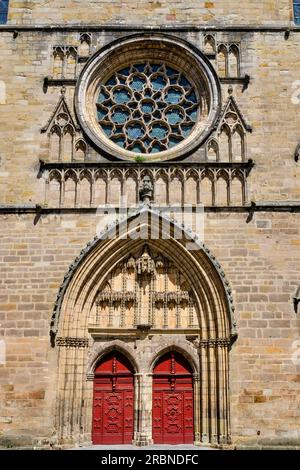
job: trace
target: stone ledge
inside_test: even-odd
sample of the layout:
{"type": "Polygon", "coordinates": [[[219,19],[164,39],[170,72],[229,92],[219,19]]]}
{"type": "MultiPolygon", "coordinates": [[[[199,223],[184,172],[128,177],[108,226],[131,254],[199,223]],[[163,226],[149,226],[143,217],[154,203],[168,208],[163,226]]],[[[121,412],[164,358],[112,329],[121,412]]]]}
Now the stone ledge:
{"type": "Polygon", "coordinates": [[[277,26],[271,25],[255,25],[251,26],[245,25],[222,26],[205,24],[197,26],[186,24],[179,24],[174,26],[160,25],[155,26],[147,25],[142,26],[138,25],[129,25],[107,24],[100,25],[87,23],[81,24],[74,24],[70,25],[62,24],[53,24],[55,25],[44,24],[26,25],[8,24],[0,26],[0,32],[11,32],[15,33],[22,32],[55,32],[59,31],[74,32],[84,32],[88,31],[97,32],[131,32],[150,31],[151,33],[160,32],[234,32],[249,32],[276,33],[280,32],[284,33],[288,31],[293,32],[300,33],[300,27],[287,22],[277,26]]]}
{"type": "MultiPolygon", "coordinates": [[[[300,200],[299,202],[293,203],[286,202],[281,204],[269,202],[259,205],[257,204],[253,210],[249,204],[244,206],[204,206],[204,212],[209,213],[234,213],[277,212],[281,212],[300,213],[300,200]]],[[[99,208],[96,207],[75,207],[71,208],[33,206],[29,207],[21,206],[6,206],[2,205],[0,208],[0,214],[34,214],[38,215],[55,214],[95,214],[99,208]]],[[[170,206],[163,207],[157,207],[157,209],[163,212],[165,210],[169,211],[173,208],[170,206]]],[[[118,212],[118,208],[107,207],[107,213],[111,210],[118,212]]],[[[187,210],[187,207],[182,207],[182,210],[187,210]]]]}

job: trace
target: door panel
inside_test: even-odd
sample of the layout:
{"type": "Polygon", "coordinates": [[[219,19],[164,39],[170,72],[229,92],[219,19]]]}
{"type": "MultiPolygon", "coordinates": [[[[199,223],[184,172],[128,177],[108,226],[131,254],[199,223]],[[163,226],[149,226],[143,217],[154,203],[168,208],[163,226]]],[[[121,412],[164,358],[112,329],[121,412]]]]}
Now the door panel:
{"type": "Polygon", "coordinates": [[[124,367],[124,361],[120,355],[115,353],[112,359],[109,355],[106,359],[96,370],[94,384],[93,421],[93,427],[92,436],[94,444],[131,444],[133,437],[133,430],[134,426],[133,415],[134,391],[132,370],[128,368],[124,367]]]}
{"type": "Polygon", "coordinates": [[[193,391],[192,372],[187,364],[182,365],[185,361],[174,352],[167,355],[162,359],[154,370],[153,385],[153,416],[152,420],[153,430],[153,439],[156,444],[170,444],[193,443],[194,439],[194,410],[193,391]]]}

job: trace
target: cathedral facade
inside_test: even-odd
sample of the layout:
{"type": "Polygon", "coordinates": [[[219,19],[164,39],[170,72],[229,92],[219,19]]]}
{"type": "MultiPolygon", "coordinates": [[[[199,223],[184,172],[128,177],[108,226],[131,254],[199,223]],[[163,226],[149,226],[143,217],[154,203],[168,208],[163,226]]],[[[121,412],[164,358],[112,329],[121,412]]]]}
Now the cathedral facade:
{"type": "Polygon", "coordinates": [[[0,224],[0,447],[66,448],[94,443],[108,445],[192,444],[224,448],[297,448],[300,444],[300,345],[298,304],[300,300],[300,54],[300,2],[291,0],[238,2],[229,0],[207,2],[125,1],[0,1],[0,224]]]}

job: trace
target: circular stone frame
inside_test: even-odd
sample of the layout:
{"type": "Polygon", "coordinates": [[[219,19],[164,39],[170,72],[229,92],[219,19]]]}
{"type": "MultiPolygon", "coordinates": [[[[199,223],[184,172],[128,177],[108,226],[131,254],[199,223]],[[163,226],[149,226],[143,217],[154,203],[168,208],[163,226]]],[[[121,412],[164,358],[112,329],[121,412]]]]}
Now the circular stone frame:
{"type": "Polygon", "coordinates": [[[95,145],[100,152],[107,156],[118,160],[135,161],[138,154],[120,147],[104,134],[97,120],[96,101],[100,85],[110,78],[113,73],[134,62],[143,61],[155,61],[163,63],[182,71],[195,87],[196,92],[201,91],[206,114],[197,121],[190,135],[176,146],[163,151],[151,154],[142,154],[148,162],[181,159],[196,151],[207,139],[212,132],[218,119],[221,108],[221,89],[218,77],[212,65],[203,53],[186,41],[172,36],[148,33],[131,35],[112,42],[95,53],[86,64],[79,77],[75,95],[75,107],[78,120],[84,132],[95,145]]]}

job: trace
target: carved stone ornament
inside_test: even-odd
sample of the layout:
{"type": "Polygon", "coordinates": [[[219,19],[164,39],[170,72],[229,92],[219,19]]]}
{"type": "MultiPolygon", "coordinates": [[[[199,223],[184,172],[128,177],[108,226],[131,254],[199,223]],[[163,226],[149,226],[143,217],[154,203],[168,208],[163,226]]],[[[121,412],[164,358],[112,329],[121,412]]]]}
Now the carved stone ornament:
{"type": "Polygon", "coordinates": [[[88,348],[89,344],[89,339],[87,338],[64,337],[58,337],[56,340],[56,345],[59,346],[69,348],[88,348]]]}
{"type": "Polygon", "coordinates": [[[141,256],[137,259],[136,264],[137,273],[140,275],[145,274],[151,275],[155,273],[155,266],[154,261],[150,255],[148,249],[147,245],[146,245],[143,252],[141,256]]]}
{"type": "Polygon", "coordinates": [[[154,188],[150,178],[149,176],[145,176],[143,179],[140,189],[139,195],[140,193],[140,199],[143,203],[145,205],[150,205],[153,198],[153,192],[154,188]]]}

